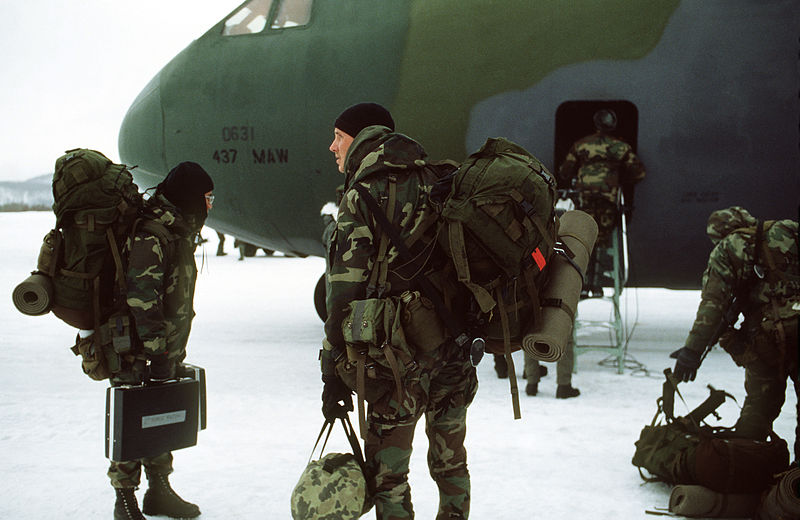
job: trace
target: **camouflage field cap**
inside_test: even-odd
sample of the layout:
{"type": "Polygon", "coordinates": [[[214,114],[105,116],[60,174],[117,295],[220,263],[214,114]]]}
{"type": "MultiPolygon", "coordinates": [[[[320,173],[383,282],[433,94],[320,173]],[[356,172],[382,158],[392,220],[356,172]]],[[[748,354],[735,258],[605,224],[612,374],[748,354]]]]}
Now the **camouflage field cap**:
{"type": "Polygon", "coordinates": [[[707,228],[707,234],[715,246],[723,238],[736,229],[755,226],[758,221],[747,210],[739,206],[733,206],[728,208],[712,212],[708,219],[707,228]]]}
{"type": "Polygon", "coordinates": [[[362,470],[352,453],[330,453],[318,460],[311,461],[305,469],[292,493],[291,500],[291,512],[293,520],[339,519],[346,520],[359,518],[369,510],[371,505],[367,500],[367,486],[362,470]]]}

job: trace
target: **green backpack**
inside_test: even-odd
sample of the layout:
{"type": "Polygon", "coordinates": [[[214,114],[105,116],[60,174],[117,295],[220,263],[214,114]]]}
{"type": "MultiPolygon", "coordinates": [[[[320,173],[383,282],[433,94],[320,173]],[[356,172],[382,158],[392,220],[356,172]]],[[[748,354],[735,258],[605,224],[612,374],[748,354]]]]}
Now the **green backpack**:
{"type": "MultiPolygon", "coordinates": [[[[513,352],[520,349],[522,338],[541,317],[540,289],[544,285],[556,241],[558,222],[555,212],[556,192],[555,179],[539,160],[519,145],[502,138],[490,138],[452,174],[450,191],[443,203],[441,217],[444,231],[439,235],[440,243],[449,258],[458,281],[473,295],[467,315],[467,325],[473,336],[484,338],[487,351],[505,355],[510,375],[514,373],[513,352]]],[[[515,419],[521,417],[516,378],[512,375],[510,382],[515,419]]]]}
{"type": "Polygon", "coordinates": [[[451,188],[441,210],[444,232],[440,234],[440,242],[449,257],[459,281],[468,288],[474,298],[472,325],[487,341],[487,350],[497,353],[520,350],[520,339],[540,316],[539,289],[543,284],[556,240],[558,222],[555,215],[556,187],[554,178],[539,160],[519,145],[502,138],[490,138],[478,151],[469,156],[453,175],[451,188]]]}
{"type": "Polygon", "coordinates": [[[74,353],[83,357],[83,370],[93,379],[104,380],[115,367],[104,359],[102,345],[113,344],[119,354],[130,349],[130,323],[125,302],[125,274],[121,253],[124,242],[132,229],[144,201],[126,166],[114,163],[98,151],[86,149],[72,149],[56,160],[52,185],[54,198],[53,210],[56,216],[56,227],[46,235],[40,253],[37,268],[38,272],[48,276],[52,283],[52,312],[66,323],[79,329],[96,331],[90,338],[79,338],[73,349],[74,353]]]}

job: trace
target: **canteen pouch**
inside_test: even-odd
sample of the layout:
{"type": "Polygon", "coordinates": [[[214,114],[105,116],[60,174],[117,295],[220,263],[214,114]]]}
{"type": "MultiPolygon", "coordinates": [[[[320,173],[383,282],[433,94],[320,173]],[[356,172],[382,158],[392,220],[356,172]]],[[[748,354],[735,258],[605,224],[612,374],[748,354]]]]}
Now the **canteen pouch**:
{"type": "Polygon", "coordinates": [[[112,315],[107,322],[110,339],[111,344],[115,353],[121,355],[127,354],[131,351],[132,345],[130,318],[126,312],[120,312],[112,315]]]}
{"type": "Polygon", "coordinates": [[[91,334],[90,336],[83,338],[79,335],[76,336],[76,343],[71,349],[76,356],[81,356],[81,365],[85,374],[94,380],[101,381],[109,378],[111,374],[111,370],[104,349],[95,342],[99,338],[99,334],[91,334]]]}
{"type": "Polygon", "coordinates": [[[400,296],[401,306],[400,313],[403,332],[407,341],[423,352],[429,352],[434,350],[447,340],[448,336],[446,328],[436,312],[433,303],[417,291],[406,291],[400,296]]]}

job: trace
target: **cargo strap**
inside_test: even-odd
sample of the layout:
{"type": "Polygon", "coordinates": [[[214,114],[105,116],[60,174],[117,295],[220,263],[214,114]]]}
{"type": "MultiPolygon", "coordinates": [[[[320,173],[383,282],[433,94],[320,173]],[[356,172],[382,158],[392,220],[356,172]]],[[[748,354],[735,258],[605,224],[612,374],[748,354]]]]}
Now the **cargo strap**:
{"type": "Polygon", "coordinates": [[[521,417],[518,386],[516,376],[514,363],[511,349],[509,323],[504,301],[498,287],[497,292],[498,309],[500,314],[503,333],[504,352],[504,356],[508,367],[508,371],[512,401],[512,405],[515,419],[520,419],[521,417]]]}
{"type": "MultiPolygon", "coordinates": [[[[419,284],[421,291],[434,305],[438,314],[452,334],[457,345],[465,347],[471,338],[464,332],[462,327],[455,317],[445,305],[436,289],[428,279],[418,274],[411,279],[419,284]]],[[[375,200],[363,184],[356,183],[352,188],[356,189],[372,212],[376,220],[381,226],[397,250],[399,258],[406,261],[412,259],[413,256],[395,228],[388,220],[375,200]]]]}

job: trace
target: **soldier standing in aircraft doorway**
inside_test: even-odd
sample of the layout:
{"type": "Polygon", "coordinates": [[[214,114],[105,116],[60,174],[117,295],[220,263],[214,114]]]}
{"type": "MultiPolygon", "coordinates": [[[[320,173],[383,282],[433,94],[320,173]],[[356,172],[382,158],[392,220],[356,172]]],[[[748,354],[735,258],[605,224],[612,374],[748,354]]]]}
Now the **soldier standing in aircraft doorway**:
{"type": "MultiPolygon", "coordinates": [[[[672,354],[676,361],[674,369],[675,377],[684,382],[693,380],[705,355],[718,338],[720,346],[731,355],[736,364],[745,368],[745,383],[746,398],[734,430],[737,436],[765,441],[784,403],[787,377],[791,379],[799,396],[798,367],[798,317],[800,313],[800,270],[798,266],[798,223],[791,220],[759,222],[743,208],[736,206],[711,213],[706,231],[715,246],[710,255],[703,277],[701,300],[695,321],[684,346],[672,354]],[[740,330],[733,328],[741,312],[745,316],[740,330]]],[[[800,461],[800,402],[798,402],[798,423],[795,436],[794,452],[795,462],[800,461]]]]}
{"type": "Polygon", "coordinates": [[[414,431],[418,421],[424,414],[429,442],[428,468],[439,489],[438,519],[468,519],[470,500],[470,483],[464,443],[466,432],[466,412],[477,391],[477,376],[465,352],[450,339],[430,302],[415,289],[415,272],[431,267],[423,276],[435,276],[438,264],[447,261],[436,244],[435,226],[423,227],[435,219],[427,194],[436,176],[424,167],[426,154],[420,145],[408,137],[394,132],[394,121],[385,107],[372,103],[362,103],[347,108],[335,121],[333,142],[329,148],[345,178],[344,192],[332,237],[328,243],[327,314],[321,361],[323,386],[322,407],[326,419],[333,420],[353,409],[352,390],[356,391],[368,475],[379,520],[414,518],[408,476],[414,431]],[[367,201],[367,195],[386,210],[387,219],[411,251],[412,261],[403,262],[397,249],[378,225],[367,201]],[[373,319],[375,327],[361,327],[375,316],[382,316],[401,304],[404,312],[384,330],[383,319],[373,319]],[[411,328],[395,329],[399,321],[423,326],[411,328]],[[364,399],[368,404],[366,420],[362,414],[364,399]]]}
{"type": "Polygon", "coordinates": [[[587,286],[581,297],[599,297],[603,295],[601,274],[611,266],[609,253],[612,232],[619,226],[622,210],[629,224],[632,219],[635,184],[643,180],[646,174],[645,167],[629,144],[611,135],[617,126],[617,115],[612,109],[601,109],[594,113],[593,120],[596,132],[577,141],[573,144],[560,167],[558,173],[560,186],[573,186],[578,193],[576,208],[590,214],[598,224],[599,234],[587,268],[587,286]],[[619,208],[619,195],[620,187],[624,198],[624,208],[619,208]]]}

